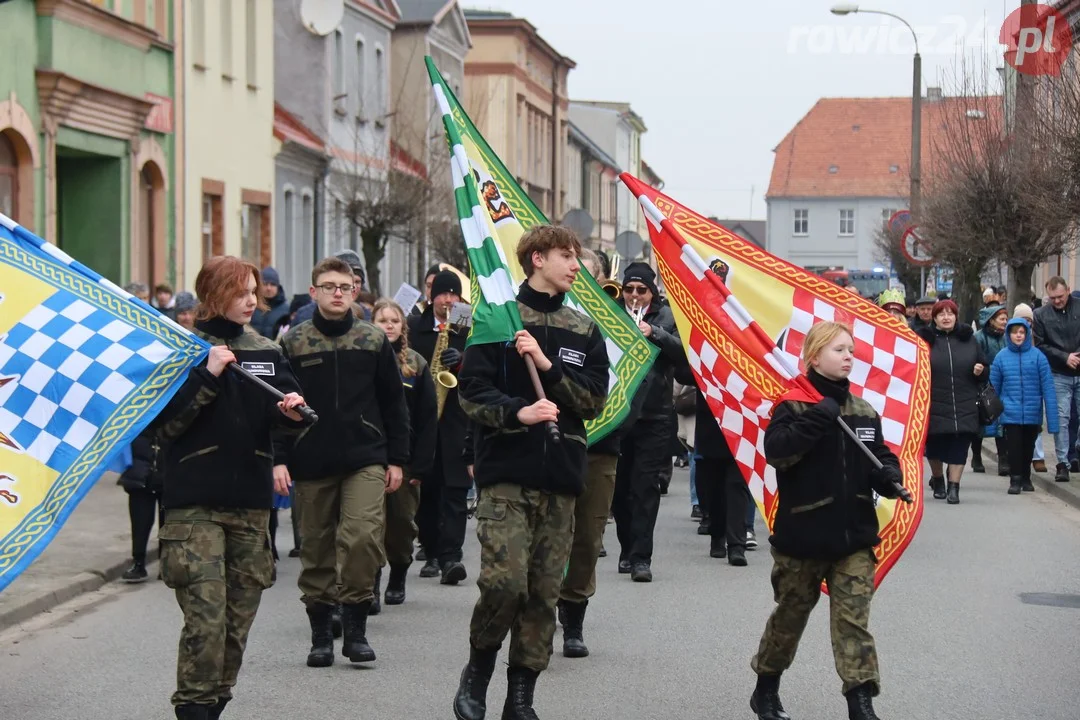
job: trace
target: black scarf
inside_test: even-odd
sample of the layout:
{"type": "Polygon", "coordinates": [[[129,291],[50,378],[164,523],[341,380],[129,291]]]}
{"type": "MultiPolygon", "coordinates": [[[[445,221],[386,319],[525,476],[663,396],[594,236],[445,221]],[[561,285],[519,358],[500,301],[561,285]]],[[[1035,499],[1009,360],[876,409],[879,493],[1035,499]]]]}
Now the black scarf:
{"type": "Polygon", "coordinates": [[[850,394],[850,382],[846,379],[838,381],[827,378],[811,368],[807,373],[807,377],[810,382],[824,397],[828,397],[833,399],[842,406],[847,400],[850,394]]]}
{"type": "Polygon", "coordinates": [[[236,338],[243,334],[244,330],[244,326],[233,322],[223,317],[218,316],[205,320],[196,321],[195,325],[196,329],[203,333],[212,337],[219,338],[227,340],[236,338]]]}
{"type": "Polygon", "coordinates": [[[331,320],[324,317],[317,307],[312,317],[312,321],[316,328],[323,334],[330,337],[337,337],[343,335],[350,330],[353,324],[354,318],[351,310],[347,311],[346,315],[340,320],[331,320]]]}
{"type": "Polygon", "coordinates": [[[521,285],[516,299],[531,308],[539,312],[546,313],[552,313],[557,311],[563,306],[566,294],[562,293],[551,295],[536,290],[529,285],[527,281],[521,285]]]}

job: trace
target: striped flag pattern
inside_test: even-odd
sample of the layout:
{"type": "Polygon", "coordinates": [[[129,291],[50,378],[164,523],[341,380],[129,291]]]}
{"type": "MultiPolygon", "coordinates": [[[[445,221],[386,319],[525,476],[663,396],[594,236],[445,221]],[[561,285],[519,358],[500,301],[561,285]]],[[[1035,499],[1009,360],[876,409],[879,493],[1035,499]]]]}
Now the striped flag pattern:
{"type": "Polygon", "coordinates": [[[452,173],[456,208],[473,276],[480,291],[478,297],[473,297],[473,324],[468,343],[504,342],[513,338],[515,332],[523,328],[516,302],[516,293],[508,269],[508,262],[500,245],[494,241],[494,228],[488,212],[481,204],[479,189],[459,132],[452,118],[445,83],[440,74],[429,65],[430,76],[450,147],[452,173]]]}

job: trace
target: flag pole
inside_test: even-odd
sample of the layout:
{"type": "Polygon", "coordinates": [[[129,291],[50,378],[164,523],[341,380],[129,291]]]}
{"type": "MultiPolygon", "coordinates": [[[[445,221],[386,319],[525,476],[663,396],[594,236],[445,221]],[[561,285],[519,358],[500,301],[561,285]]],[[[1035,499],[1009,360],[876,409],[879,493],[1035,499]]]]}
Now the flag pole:
{"type": "MultiPolygon", "coordinates": [[[[246,379],[254,383],[270,394],[279,402],[285,399],[285,394],[276,388],[244,368],[236,362],[232,362],[227,366],[233,371],[239,374],[246,379]]],[[[318,417],[314,410],[308,405],[302,405],[292,408],[309,424],[314,424],[318,422],[318,417]]]]}
{"type": "MultiPolygon", "coordinates": [[[[539,400],[546,400],[547,397],[539,377],[538,372],[532,357],[524,354],[523,358],[535,392],[539,400]]],[[[550,438],[553,443],[560,443],[562,439],[562,434],[558,425],[552,421],[547,421],[545,425],[550,438]]]]}

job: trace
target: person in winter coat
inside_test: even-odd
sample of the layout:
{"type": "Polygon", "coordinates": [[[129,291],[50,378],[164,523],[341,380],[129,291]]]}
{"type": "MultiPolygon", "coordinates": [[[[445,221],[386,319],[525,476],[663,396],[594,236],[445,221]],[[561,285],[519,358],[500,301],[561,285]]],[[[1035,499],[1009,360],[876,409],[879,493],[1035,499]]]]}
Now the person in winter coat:
{"type": "Polygon", "coordinates": [[[156,519],[160,525],[160,501],[162,488],[163,456],[161,444],[157,437],[155,429],[152,425],[135,438],[131,445],[132,463],[121,475],[119,483],[127,493],[132,542],[132,565],[122,576],[122,581],[128,583],[140,583],[147,580],[146,561],[147,544],[156,519]]]}
{"type": "MultiPolygon", "coordinates": [[[[386,605],[398,605],[405,601],[407,572],[413,560],[413,542],[419,532],[415,521],[420,499],[420,478],[429,472],[435,457],[438,425],[436,390],[427,361],[416,351],[409,347],[405,312],[393,299],[383,298],[374,303],[373,322],[384,331],[397,357],[410,418],[410,464],[405,470],[405,481],[398,492],[386,495],[385,512],[384,544],[390,573],[385,593],[386,605]]],[[[376,591],[375,604],[380,600],[376,591]]]]}
{"type": "MultiPolygon", "coordinates": [[[[1041,431],[1036,437],[1032,465],[1032,469],[1036,472],[1044,473],[1048,471],[1045,461],[1045,450],[1043,442],[1043,437],[1041,431]]],[[[1030,326],[1033,321],[1033,310],[1032,306],[1026,303],[1019,303],[1014,309],[1013,317],[1026,319],[1030,326]]]]}
{"type": "Polygon", "coordinates": [[[1008,494],[1018,494],[1022,491],[1035,491],[1031,481],[1031,465],[1035,442],[1041,428],[1045,412],[1048,429],[1052,433],[1057,432],[1059,423],[1056,394],[1050,365],[1044,354],[1033,347],[1030,328],[1026,319],[1009,320],[1005,331],[1009,339],[1007,350],[998,354],[991,366],[990,381],[1004,404],[1004,411],[998,421],[1004,427],[1009,459],[1009,466],[1012,470],[1008,494]]]}
{"type": "Polygon", "coordinates": [[[931,377],[931,398],[929,426],[925,455],[931,466],[930,486],[936,499],[947,499],[949,504],[958,504],[960,479],[974,435],[980,432],[977,402],[980,387],[986,376],[987,361],[981,347],[974,339],[974,333],[970,326],[958,324],[957,305],[951,299],[936,302],[932,312],[933,326],[916,332],[930,347],[931,377]],[[944,466],[949,466],[947,491],[944,466]]]}
{"type": "Polygon", "coordinates": [[[750,704],[760,720],[788,719],[778,696],[780,676],[791,665],[810,614],[819,599],[823,578],[830,593],[831,633],[835,664],[852,720],[877,720],[871,699],[879,693],[880,679],[874,639],[868,628],[876,562],[873,548],[880,543],[874,493],[889,498],[900,496],[910,503],[910,493],[903,488],[899,461],[884,443],[880,416],[868,402],[852,394],[848,378],[854,363],[854,342],[848,326],[834,322],[818,322],[808,332],[802,348],[808,381],[821,397],[820,401],[800,389],[784,395],[776,406],[764,437],[764,457],[775,468],[779,502],[771,539],[774,564],[771,577],[776,602],[751,665],[758,679],[750,704]],[[879,470],[837,423],[841,417],[883,466],[879,470]]]}
{"type": "Polygon", "coordinates": [[[281,326],[289,323],[289,310],[288,297],[280,283],[279,275],[273,267],[265,267],[261,274],[263,283],[262,290],[267,309],[257,309],[251,320],[252,327],[262,336],[272,340],[277,339],[281,326]]]}
{"type": "MultiPolygon", "coordinates": [[[[980,328],[975,334],[975,338],[986,358],[987,364],[991,365],[999,352],[1006,346],[1005,327],[1008,317],[1007,309],[1001,305],[991,305],[980,310],[978,323],[980,328]]],[[[984,473],[985,469],[982,459],[982,445],[983,437],[994,437],[998,463],[998,475],[1004,477],[1009,476],[1008,457],[1003,432],[998,421],[985,427],[982,432],[976,435],[972,443],[972,470],[977,473],[984,473]]]]}

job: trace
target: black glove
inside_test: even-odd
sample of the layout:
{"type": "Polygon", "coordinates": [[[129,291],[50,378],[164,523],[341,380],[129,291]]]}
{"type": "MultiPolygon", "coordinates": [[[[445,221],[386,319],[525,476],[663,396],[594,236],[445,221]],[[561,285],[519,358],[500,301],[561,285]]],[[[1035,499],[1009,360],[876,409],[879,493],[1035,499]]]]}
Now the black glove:
{"type": "Polygon", "coordinates": [[[908,504],[913,503],[914,499],[910,492],[903,485],[903,476],[901,471],[897,467],[890,465],[884,465],[883,467],[874,471],[876,478],[879,492],[883,497],[894,498],[898,497],[908,504]]]}
{"type": "Polygon", "coordinates": [[[840,417],[841,410],[840,406],[836,400],[830,397],[825,397],[815,405],[828,414],[832,418],[840,417]]]}
{"type": "Polygon", "coordinates": [[[463,358],[463,353],[459,350],[453,347],[449,347],[441,353],[439,360],[449,371],[456,373],[460,368],[463,358]]]}

